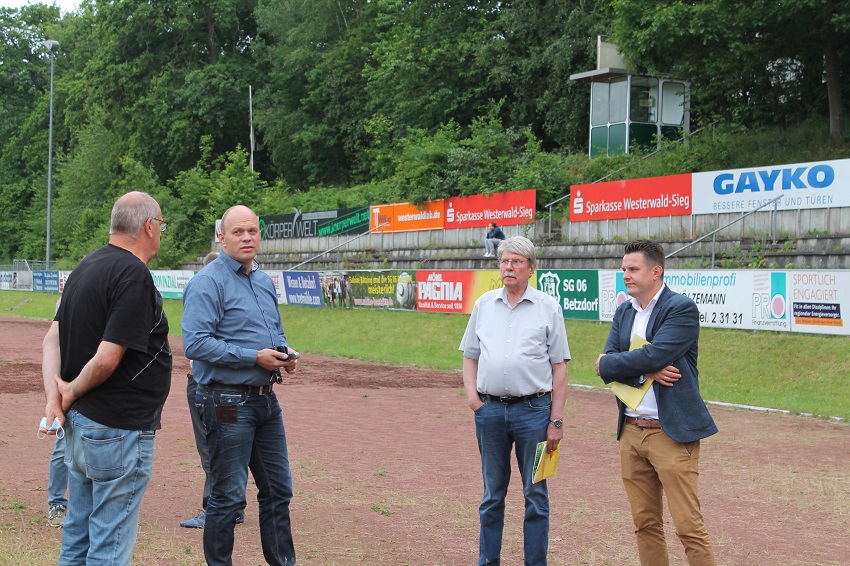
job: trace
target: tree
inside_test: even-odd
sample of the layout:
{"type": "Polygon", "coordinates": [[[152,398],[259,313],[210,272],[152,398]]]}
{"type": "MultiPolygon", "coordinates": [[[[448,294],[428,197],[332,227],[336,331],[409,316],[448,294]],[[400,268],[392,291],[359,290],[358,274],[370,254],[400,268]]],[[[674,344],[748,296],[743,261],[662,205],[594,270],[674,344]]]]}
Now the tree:
{"type": "Polygon", "coordinates": [[[269,70],[267,79],[257,93],[256,121],[278,171],[287,183],[302,190],[314,184],[343,184],[352,182],[368,111],[368,102],[363,71],[371,56],[374,37],[374,14],[377,3],[364,0],[260,0],[257,12],[260,23],[261,39],[258,43],[258,55],[269,70]]]}
{"type": "MultiPolygon", "coordinates": [[[[48,37],[62,41],[62,36],[56,35],[60,15],[57,7],[36,4],[16,10],[0,7],[0,204],[0,229],[5,235],[0,251],[0,261],[10,261],[26,252],[33,258],[44,258],[46,225],[46,190],[47,184],[50,60],[42,42],[48,37]],[[26,219],[26,229],[21,229],[22,219],[26,219]]],[[[54,125],[54,150],[58,152],[66,135],[61,120],[54,125]]],[[[60,52],[55,63],[56,73],[60,75],[65,58],[60,52]]],[[[58,107],[61,100],[61,88],[58,84],[55,89],[58,107]]]]}
{"type": "Polygon", "coordinates": [[[256,36],[256,25],[253,15],[257,0],[182,0],[171,2],[138,2],[123,0],[116,2],[98,2],[91,29],[94,48],[82,75],[89,92],[85,98],[87,111],[106,110],[115,131],[126,141],[127,153],[142,163],[153,167],[161,181],[172,178],[180,171],[190,168],[197,161],[201,136],[210,135],[216,152],[221,154],[249,144],[248,87],[260,74],[253,60],[251,45],[256,36]]]}
{"type": "Polygon", "coordinates": [[[727,0],[709,0],[697,3],[663,2],[652,0],[614,0],[614,38],[635,70],[659,74],[674,71],[691,79],[694,98],[691,108],[697,116],[724,116],[746,124],[785,123],[816,111],[830,116],[830,131],[834,138],[844,134],[843,84],[840,73],[847,65],[848,51],[845,47],[850,39],[850,2],[843,0],[790,0],[783,2],[760,0],[744,3],[727,0]]]}
{"type": "Polygon", "coordinates": [[[490,69],[488,78],[495,99],[504,99],[504,117],[509,124],[529,125],[548,151],[586,148],[588,134],[589,97],[586,85],[569,80],[569,75],[592,69],[595,65],[597,35],[608,33],[611,15],[606,10],[606,2],[589,2],[585,0],[516,0],[502,3],[496,25],[497,32],[487,48],[486,59],[490,69]]]}

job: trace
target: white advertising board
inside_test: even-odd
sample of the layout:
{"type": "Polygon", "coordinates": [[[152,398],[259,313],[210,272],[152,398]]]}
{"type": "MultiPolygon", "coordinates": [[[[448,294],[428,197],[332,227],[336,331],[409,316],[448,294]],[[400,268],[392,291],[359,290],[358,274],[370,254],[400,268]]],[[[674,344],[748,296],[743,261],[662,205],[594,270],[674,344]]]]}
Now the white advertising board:
{"type": "MultiPolygon", "coordinates": [[[[791,325],[787,294],[787,280],[785,272],[746,270],[739,271],[721,270],[700,271],[696,270],[665,270],[665,283],[674,291],[690,297],[699,307],[701,326],[706,327],[790,331],[791,325]]],[[[622,271],[600,271],[600,320],[613,321],[613,312],[619,304],[629,299],[626,288],[622,281],[622,271]]]]}
{"type": "Polygon", "coordinates": [[[748,212],[782,195],[776,206],[777,210],[813,209],[850,206],[850,159],[839,160],[697,173],[692,173],[692,214],[697,215],[703,214],[748,212]]]}
{"type": "Polygon", "coordinates": [[[850,324],[845,324],[844,317],[850,314],[850,271],[792,271],[788,273],[789,287],[790,310],[793,330],[799,332],[850,335],[850,324]]]}
{"type": "Polygon", "coordinates": [[[189,280],[194,276],[194,272],[190,270],[152,270],[151,274],[156,287],[163,298],[178,299],[182,299],[184,289],[189,280]]]}
{"type": "Polygon", "coordinates": [[[709,327],[763,330],[790,331],[791,327],[787,296],[787,280],[785,272],[746,270],[737,271],[725,270],[697,271],[670,270],[665,272],[665,283],[674,291],[690,297],[699,307],[701,326],[709,327]]]}

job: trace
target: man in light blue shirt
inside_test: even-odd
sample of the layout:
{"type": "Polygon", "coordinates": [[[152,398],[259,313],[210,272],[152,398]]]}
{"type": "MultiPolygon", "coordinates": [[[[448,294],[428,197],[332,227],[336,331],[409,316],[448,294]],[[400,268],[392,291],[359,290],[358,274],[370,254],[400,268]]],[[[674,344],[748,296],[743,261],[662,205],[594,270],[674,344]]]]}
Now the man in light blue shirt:
{"type": "Polygon", "coordinates": [[[234,206],[223,214],[219,235],[223,253],[191,279],[184,292],[183,343],[186,357],[193,361],[193,375],[198,384],[196,400],[205,426],[210,460],[211,492],[206,511],[203,552],[209,565],[231,566],[234,541],[234,525],[244,499],[249,466],[258,489],[261,543],[266,561],[273,565],[295,565],[295,552],[291,532],[289,505],[292,498],[292,480],[281,408],[273,390],[276,372],[283,368],[288,374],[295,371],[297,360],[289,349],[282,327],[275,289],[270,277],[259,269],[255,259],[259,250],[260,234],[258,217],[246,206],[234,206]]]}
{"type": "Polygon", "coordinates": [[[463,379],[469,405],[473,411],[484,479],[484,494],[479,508],[480,522],[479,565],[500,563],[506,497],[510,476],[510,458],[513,445],[521,476],[525,501],[524,528],[524,563],[529,566],[543,566],[548,562],[549,502],[546,480],[533,483],[533,467],[537,444],[546,440],[548,451],[554,451],[563,437],[562,427],[568,380],[567,365],[570,355],[562,309],[555,298],[530,286],[529,281],[536,268],[536,255],[533,243],[525,237],[511,237],[498,247],[500,274],[504,287],[484,294],[476,302],[459,349],[463,351],[463,379]]]}

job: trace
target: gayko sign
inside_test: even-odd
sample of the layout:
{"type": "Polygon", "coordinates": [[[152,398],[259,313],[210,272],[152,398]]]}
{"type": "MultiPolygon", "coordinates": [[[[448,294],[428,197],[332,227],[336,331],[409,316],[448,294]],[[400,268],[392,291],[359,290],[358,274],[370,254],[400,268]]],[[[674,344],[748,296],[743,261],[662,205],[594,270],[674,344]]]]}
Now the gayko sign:
{"type": "Polygon", "coordinates": [[[699,173],[693,173],[693,214],[706,214],[750,211],[781,196],[776,205],[777,210],[789,210],[840,207],[850,207],[850,193],[847,189],[850,182],[850,159],[841,160],[699,173]]]}

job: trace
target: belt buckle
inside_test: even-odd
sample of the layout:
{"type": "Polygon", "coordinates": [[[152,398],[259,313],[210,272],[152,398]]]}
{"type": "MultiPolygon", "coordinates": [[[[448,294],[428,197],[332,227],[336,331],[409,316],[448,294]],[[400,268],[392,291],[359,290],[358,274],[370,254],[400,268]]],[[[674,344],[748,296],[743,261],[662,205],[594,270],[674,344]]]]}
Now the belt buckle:
{"type": "Polygon", "coordinates": [[[499,397],[500,402],[502,402],[508,404],[512,402],[515,398],[514,396],[508,395],[504,395],[499,397]]]}

